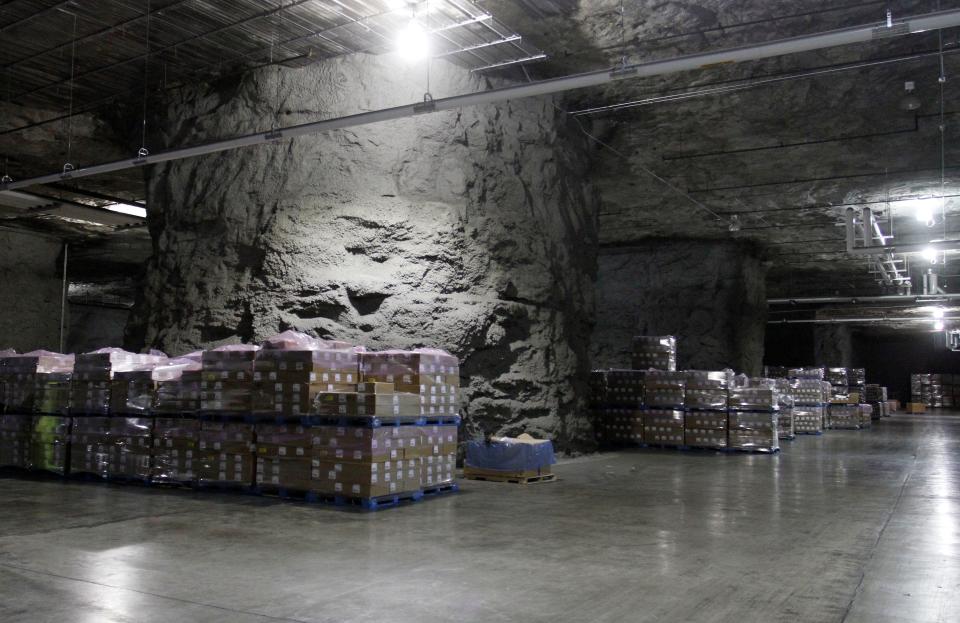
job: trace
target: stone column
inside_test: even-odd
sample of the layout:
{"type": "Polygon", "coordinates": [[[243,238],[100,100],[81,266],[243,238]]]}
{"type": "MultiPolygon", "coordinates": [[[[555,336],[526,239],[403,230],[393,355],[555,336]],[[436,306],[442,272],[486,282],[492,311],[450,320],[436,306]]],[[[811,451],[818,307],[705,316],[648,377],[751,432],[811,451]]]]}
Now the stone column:
{"type": "MultiPolygon", "coordinates": [[[[159,165],[147,171],[154,252],[148,266],[146,286],[129,328],[129,340],[175,353],[227,342],[256,341],[282,329],[293,328],[375,349],[432,346],[448,349],[461,357],[468,431],[552,436],[564,447],[588,446],[592,437],[585,409],[588,337],[592,315],[596,236],[595,195],[585,182],[587,166],[584,144],[551,99],[534,99],[453,111],[284,141],[271,145],[159,165]]],[[[422,70],[394,65],[389,58],[358,55],[325,61],[301,70],[263,70],[235,84],[190,89],[168,107],[163,124],[165,145],[182,144],[269,128],[279,98],[282,125],[422,100],[422,70]]],[[[488,88],[480,79],[453,65],[434,62],[430,84],[436,97],[488,88]]]]}

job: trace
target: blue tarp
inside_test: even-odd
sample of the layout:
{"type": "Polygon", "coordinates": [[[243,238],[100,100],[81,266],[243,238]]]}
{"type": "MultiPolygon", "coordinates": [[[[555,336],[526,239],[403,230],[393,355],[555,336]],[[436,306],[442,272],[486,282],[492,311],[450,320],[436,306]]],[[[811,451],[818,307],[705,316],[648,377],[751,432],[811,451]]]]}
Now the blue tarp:
{"type": "Polygon", "coordinates": [[[514,442],[493,442],[488,444],[482,441],[471,441],[467,443],[465,464],[470,467],[489,470],[512,471],[532,471],[554,464],[555,460],[552,442],[534,444],[514,442]]]}

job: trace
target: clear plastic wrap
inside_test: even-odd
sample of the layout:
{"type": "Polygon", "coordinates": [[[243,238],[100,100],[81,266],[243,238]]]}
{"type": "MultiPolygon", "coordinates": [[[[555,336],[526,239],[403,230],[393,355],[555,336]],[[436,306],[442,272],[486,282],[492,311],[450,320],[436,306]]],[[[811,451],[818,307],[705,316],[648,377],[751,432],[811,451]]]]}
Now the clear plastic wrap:
{"type": "Polygon", "coordinates": [[[831,429],[842,429],[853,430],[860,429],[860,410],[859,405],[837,404],[830,404],[827,410],[827,427],[831,429]]]}
{"type": "Polygon", "coordinates": [[[726,411],[685,411],[684,416],[684,445],[695,447],[722,449],[728,447],[728,416],[726,411]]]}
{"type": "Polygon", "coordinates": [[[649,444],[673,446],[680,446],[684,444],[684,414],[683,410],[661,409],[647,409],[644,413],[644,442],[649,444]]]}
{"type": "Polygon", "coordinates": [[[157,387],[153,410],[157,414],[175,415],[180,414],[195,414],[200,408],[201,363],[194,358],[175,358],[154,369],[153,374],[157,387]]]}
{"type": "Polygon", "coordinates": [[[773,452],[779,450],[778,414],[774,412],[745,411],[731,411],[729,415],[729,443],[731,449],[746,450],[758,452],[773,452]]]}
{"type": "Polygon", "coordinates": [[[51,472],[62,475],[66,474],[69,466],[67,462],[71,419],[65,416],[55,415],[37,415],[32,418],[33,426],[30,444],[30,469],[51,472]]]}
{"type": "Polygon", "coordinates": [[[774,411],[778,409],[778,392],[775,388],[761,387],[735,387],[730,390],[729,395],[729,405],[731,409],[746,411],[774,411]]]}
{"type": "Polygon", "coordinates": [[[644,424],[643,411],[630,408],[616,408],[612,407],[604,410],[601,421],[598,426],[599,441],[612,444],[638,444],[643,443],[644,424]]]}
{"type": "Polygon", "coordinates": [[[0,467],[9,467],[26,468],[30,466],[29,452],[33,425],[32,416],[27,414],[7,414],[0,415],[0,467]]]}
{"type": "Polygon", "coordinates": [[[195,481],[198,466],[197,457],[197,447],[200,434],[200,422],[193,417],[173,417],[157,416],[154,421],[152,460],[150,475],[152,481],[163,483],[189,483],[195,481]]]}
{"type": "Polygon", "coordinates": [[[825,419],[825,408],[820,405],[801,405],[792,407],[793,420],[794,422],[794,429],[797,434],[817,434],[822,433],[825,419]]]}
{"type": "Polygon", "coordinates": [[[873,412],[873,407],[868,404],[858,404],[861,428],[868,428],[872,426],[873,412]]]}
{"type": "Polygon", "coordinates": [[[200,408],[202,412],[225,414],[246,414],[252,411],[254,391],[254,360],[260,348],[254,345],[242,344],[232,344],[219,347],[210,351],[204,351],[202,357],[202,377],[200,389],[200,408]]]}
{"type": "Polygon", "coordinates": [[[792,406],[781,406],[781,407],[778,413],[778,435],[780,439],[795,439],[795,418],[793,408],[792,406]]]}
{"type": "Polygon", "coordinates": [[[418,349],[411,351],[400,351],[360,352],[361,381],[366,382],[393,383],[397,394],[416,394],[420,401],[420,415],[427,417],[453,417],[459,414],[459,392],[460,386],[459,363],[456,357],[445,351],[434,349],[418,349]]]}
{"type": "Polygon", "coordinates": [[[675,371],[677,366],[677,339],[673,336],[633,336],[633,368],[640,370],[651,369],[675,371]]]}
{"type": "Polygon", "coordinates": [[[606,379],[606,388],[605,399],[607,406],[620,408],[637,409],[644,404],[644,396],[645,372],[637,370],[615,369],[605,371],[606,379]]]}
{"type": "Polygon", "coordinates": [[[536,440],[536,442],[524,442],[514,439],[504,438],[487,443],[480,441],[467,441],[465,463],[468,467],[491,471],[512,472],[525,472],[534,471],[553,465],[555,461],[553,446],[549,440],[536,440]]]}
{"type": "Polygon", "coordinates": [[[728,389],[733,382],[734,376],[732,370],[714,371],[706,371],[690,370],[684,372],[685,378],[685,395],[684,402],[685,408],[690,409],[725,410],[728,406],[728,389]]]}
{"type": "Polygon", "coordinates": [[[684,408],[686,397],[686,373],[674,371],[652,370],[647,370],[645,377],[644,402],[647,407],[661,409],[684,408]]]}
{"type": "Polygon", "coordinates": [[[791,368],[788,372],[789,379],[823,381],[826,375],[826,368],[822,367],[808,367],[804,368],[791,368]]]}
{"type": "Polygon", "coordinates": [[[3,401],[8,412],[31,413],[66,413],[69,406],[69,382],[72,372],[74,356],[40,350],[4,358],[3,363],[5,382],[3,386],[4,395],[3,401]]]}

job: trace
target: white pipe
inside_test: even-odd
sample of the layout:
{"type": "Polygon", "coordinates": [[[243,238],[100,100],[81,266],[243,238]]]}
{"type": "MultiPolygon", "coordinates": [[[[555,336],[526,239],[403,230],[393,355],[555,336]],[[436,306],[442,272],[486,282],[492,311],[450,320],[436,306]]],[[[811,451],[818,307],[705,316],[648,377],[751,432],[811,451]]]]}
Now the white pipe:
{"type": "Polygon", "coordinates": [[[0,184],[0,190],[8,190],[113,172],[142,166],[215,153],[320,132],[336,130],[470,106],[491,104],[514,99],[554,94],[571,90],[597,86],[616,80],[655,76],[786,55],[938,29],[960,26],[960,10],[954,9],[921,15],[887,25],[861,26],[778,40],[770,42],[631,65],[614,69],[607,69],[498,89],[467,94],[303,124],[271,131],[240,136],[215,142],[117,161],[0,184]]]}
{"type": "MultiPolygon", "coordinates": [[[[861,318],[851,317],[846,318],[795,319],[768,320],[767,324],[832,324],[855,323],[908,322],[924,322],[929,323],[932,319],[923,317],[865,317],[861,318]]],[[[943,317],[943,321],[949,321],[960,320],[960,316],[943,317]]]]}
{"type": "Polygon", "coordinates": [[[855,247],[856,234],[855,229],[855,209],[851,207],[848,207],[845,212],[845,222],[846,244],[847,252],[851,253],[855,247]]]}
{"type": "Polygon", "coordinates": [[[937,295],[885,295],[858,297],[813,297],[779,298],[768,299],[767,303],[769,306],[780,305],[811,304],[848,304],[894,302],[938,302],[948,300],[960,300],[960,293],[952,293],[937,295]]]}
{"type": "Polygon", "coordinates": [[[952,240],[948,241],[934,241],[927,243],[916,243],[862,247],[858,247],[853,249],[848,249],[848,253],[856,255],[874,255],[892,253],[906,254],[909,253],[921,253],[929,249],[932,249],[939,253],[960,250],[960,240],[952,240]]]}
{"type": "Polygon", "coordinates": [[[863,207],[861,214],[861,222],[863,245],[865,247],[873,246],[873,215],[871,209],[868,207],[863,207]]]}

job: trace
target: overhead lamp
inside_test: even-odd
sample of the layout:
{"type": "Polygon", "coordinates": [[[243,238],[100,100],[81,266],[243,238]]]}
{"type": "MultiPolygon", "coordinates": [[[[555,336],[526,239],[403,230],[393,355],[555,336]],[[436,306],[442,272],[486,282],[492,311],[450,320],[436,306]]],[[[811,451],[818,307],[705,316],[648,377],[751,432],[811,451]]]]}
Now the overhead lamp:
{"type": "Polygon", "coordinates": [[[937,260],[937,256],[938,254],[937,250],[931,247],[928,247],[921,252],[922,257],[930,263],[935,264],[937,260]]]}
{"type": "Polygon", "coordinates": [[[403,59],[412,62],[422,60],[428,56],[430,52],[430,47],[428,38],[428,34],[420,24],[414,19],[409,22],[398,34],[396,40],[396,45],[397,51],[403,59]]]}
{"type": "Polygon", "coordinates": [[[915,94],[915,83],[912,81],[906,81],[904,84],[904,95],[901,99],[899,105],[901,109],[908,112],[918,110],[921,106],[921,101],[915,94]]]}
{"type": "Polygon", "coordinates": [[[944,317],[944,310],[938,307],[933,310],[932,314],[935,319],[942,320],[944,317]]]}
{"type": "Polygon", "coordinates": [[[915,207],[915,212],[914,214],[917,221],[932,226],[935,224],[934,217],[934,209],[938,202],[935,198],[916,199],[913,203],[915,207]]]}
{"type": "Polygon", "coordinates": [[[934,328],[936,331],[940,331],[944,330],[945,326],[943,321],[941,320],[937,320],[934,324],[934,328]]]}
{"type": "Polygon", "coordinates": [[[122,203],[114,203],[102,206],[106,209],[111,211],[138,217],[146,218],[147,213],[144,207],[122,203]]]}

